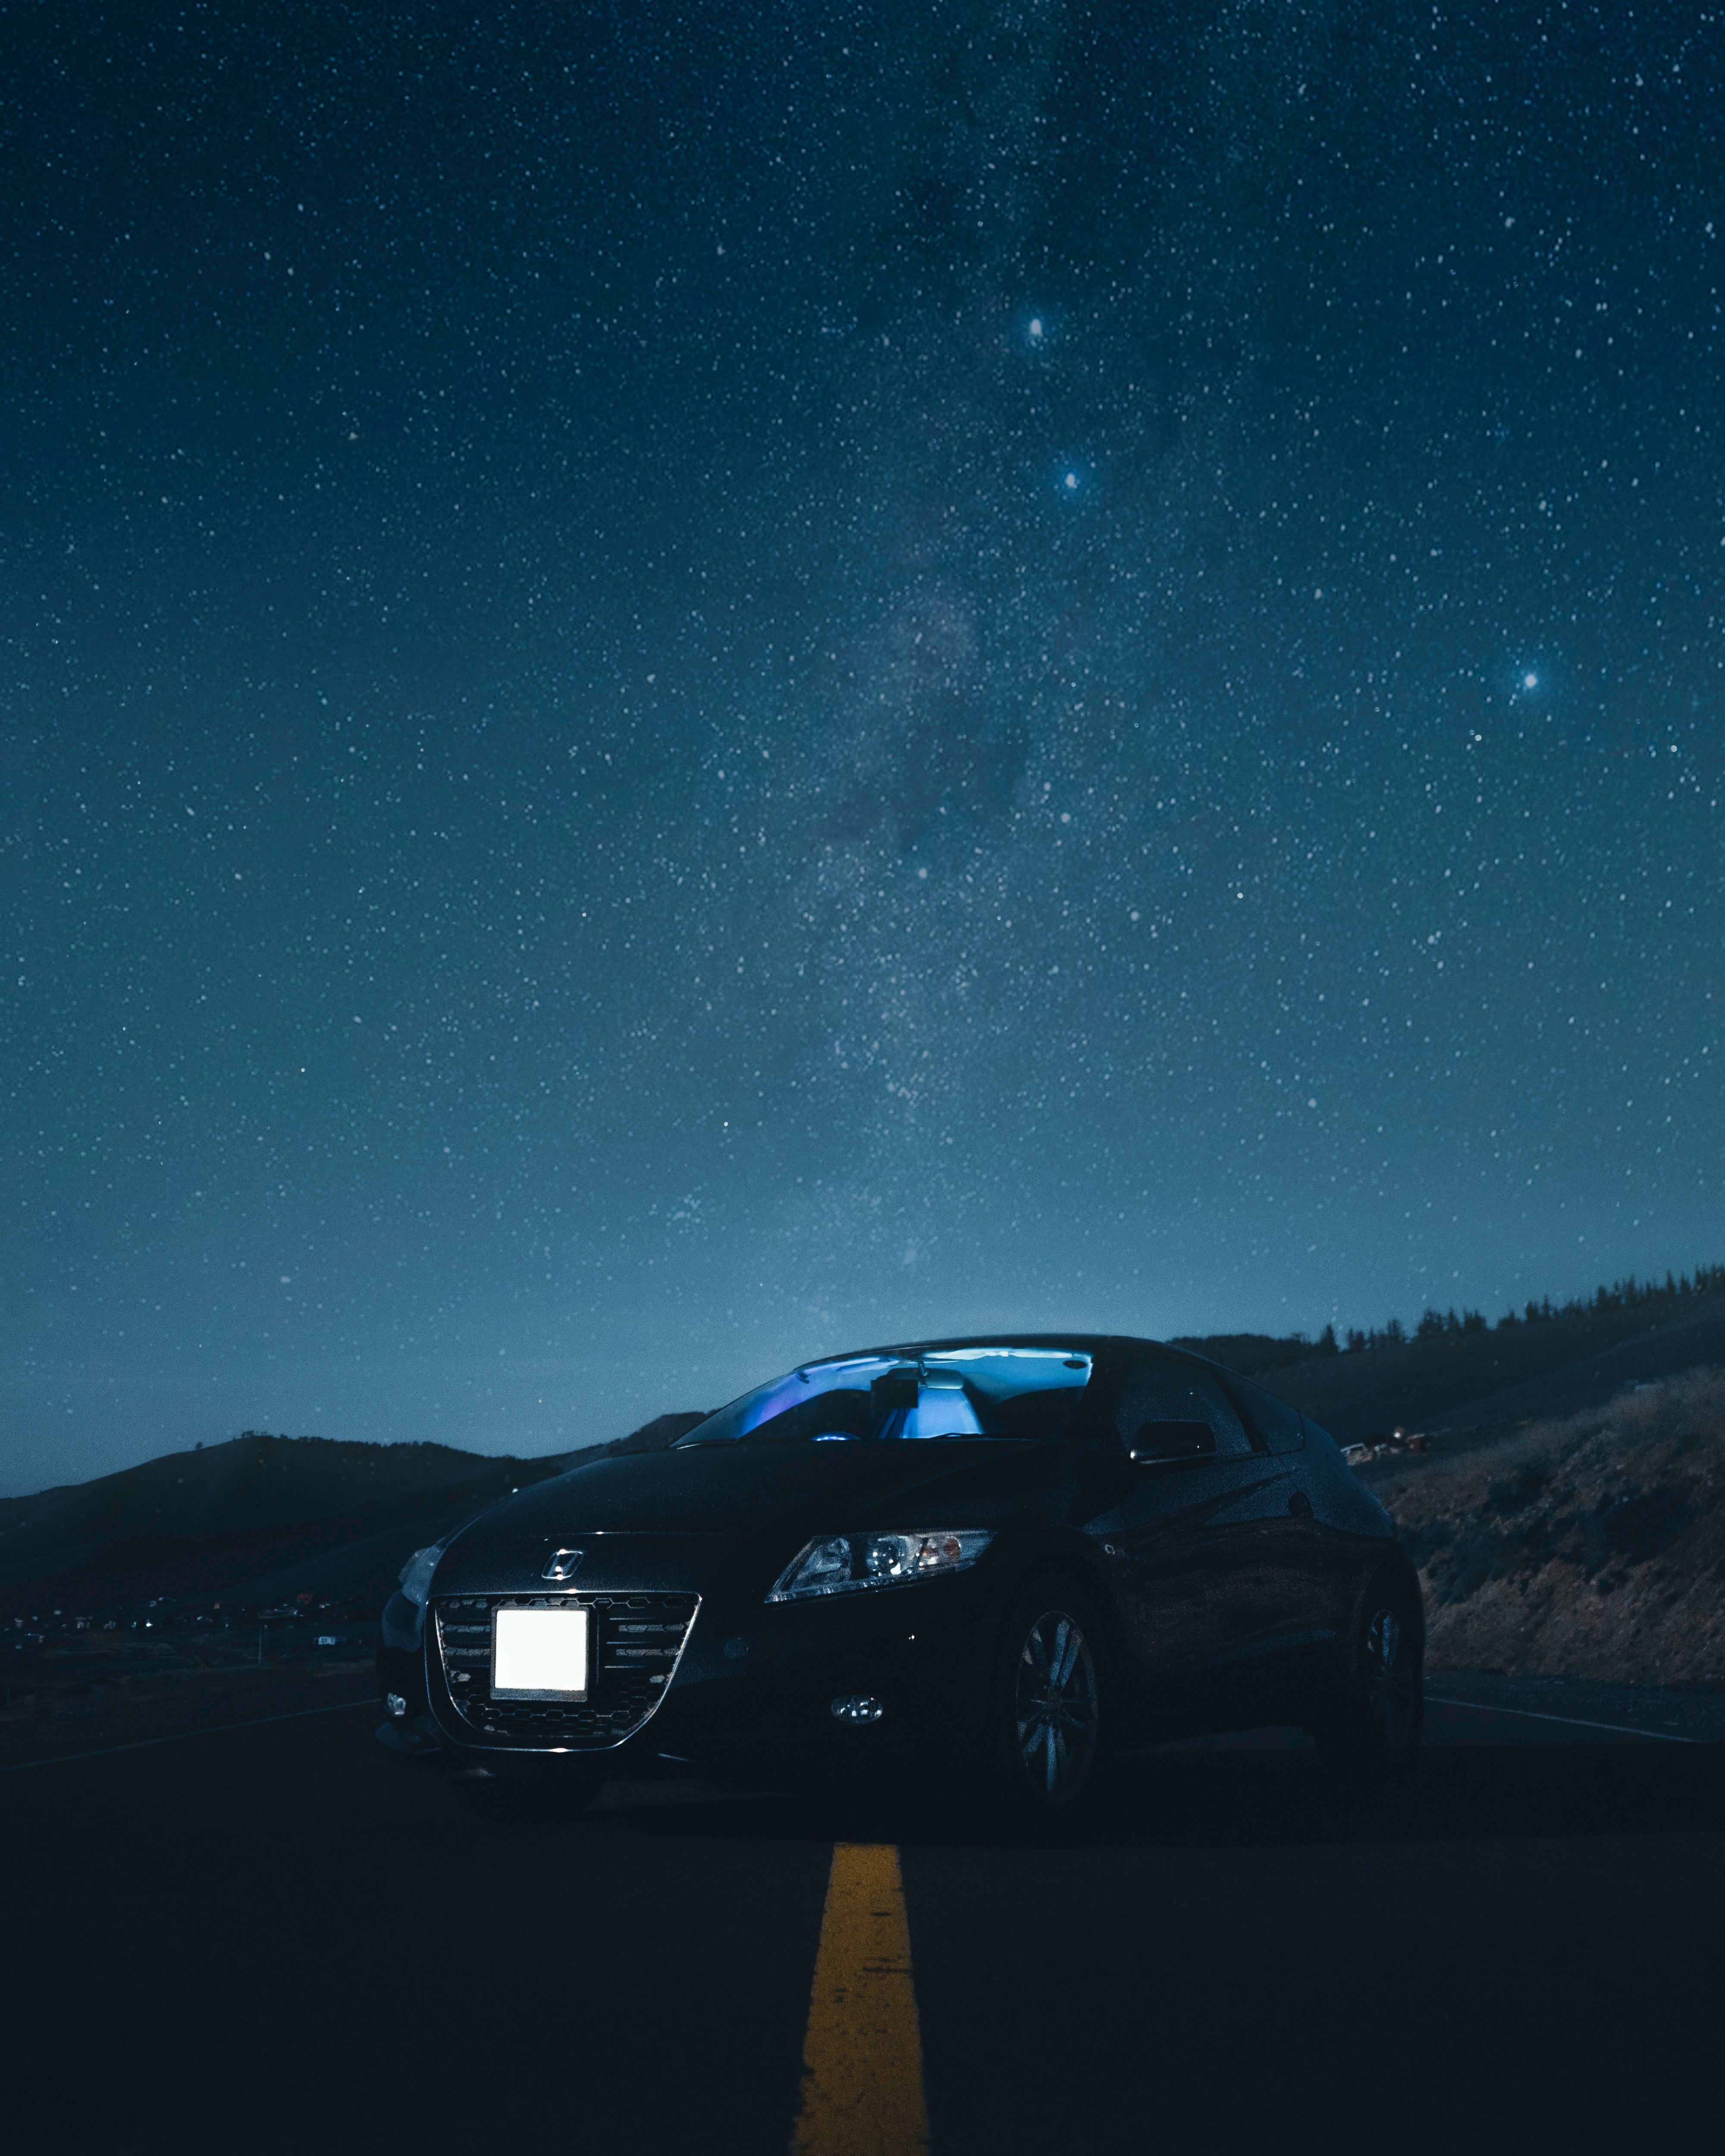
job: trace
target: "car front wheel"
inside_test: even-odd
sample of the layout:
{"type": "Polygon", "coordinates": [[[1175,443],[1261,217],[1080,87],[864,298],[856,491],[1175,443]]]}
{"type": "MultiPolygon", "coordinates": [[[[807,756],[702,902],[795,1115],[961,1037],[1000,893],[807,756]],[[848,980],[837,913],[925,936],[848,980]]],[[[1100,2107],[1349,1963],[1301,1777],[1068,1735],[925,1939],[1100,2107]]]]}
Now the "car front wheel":
{"type": "Polygon", "coordinates": [[[1100,1625],[1087,1597],[1071,1581],[1056,1577],[1038,1581],[1019,1599],[1006,1630],[997,1682],[997,1751],[1007,1793],[1017,1808],[1043,1815],[1057,1812],[1074,1804],[1092,1784],[1100,1753],[1102,1691],[1099,1676],[1100,1625]]]}

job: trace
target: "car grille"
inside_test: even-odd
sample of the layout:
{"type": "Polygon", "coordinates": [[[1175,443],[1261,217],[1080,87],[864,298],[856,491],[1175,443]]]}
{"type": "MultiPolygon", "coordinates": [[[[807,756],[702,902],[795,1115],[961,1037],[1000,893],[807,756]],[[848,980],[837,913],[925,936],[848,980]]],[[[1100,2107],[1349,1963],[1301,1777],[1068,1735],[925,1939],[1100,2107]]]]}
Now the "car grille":
{"type": "Polygon", "coordinates": [[[456,1597],[435,1604],[435,1635],[447,1693],[458,1715],[482,1740],[532,1747],[616,1743],[644,1722],[665,1695],[700,1604],[693,1594],[583,1594],[551,1596],[521,1594],[456,1597]],[[492,1700],[490,1686],[493,1614],[500,1606],[582,1608],[590,1612],[591,1672],[587,1701],[579,1703],[492,1700]]]}

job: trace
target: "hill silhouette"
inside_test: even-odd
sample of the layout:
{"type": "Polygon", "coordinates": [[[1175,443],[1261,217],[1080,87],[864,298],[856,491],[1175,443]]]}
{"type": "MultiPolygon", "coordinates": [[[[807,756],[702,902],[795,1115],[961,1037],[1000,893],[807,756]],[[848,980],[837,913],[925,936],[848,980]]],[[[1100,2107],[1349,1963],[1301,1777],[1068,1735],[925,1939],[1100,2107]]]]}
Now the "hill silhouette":
{"type": "Polygon", "coordinates": [[[413,1548],[520,1484],[557,1471],[562,1461],[495,1459],[431,1444],[383,1445],[248,1433],[226,1444],[173,1454],[87,1483],[0,1502],[0,1614],[21,1614],[48,1606],[90,1613],[152,1597],[214,1594],[258,1582],[267,1590],[243,1599],[263,1600],[274,1578],[339,1549],[350,1556],[343,1573],[386,1582],[413,1548]]]}
{"type": "Polygon", "coordinates": [[[0,1617],[59,1610],[95,1616],[155,1598],[215,1597],[258,1608],[307,1593],[320,1601],[386,1598],[406,1557],[514,1489],[562,1472],[584,1456],[666,1448],[706,1411],[661,1415],[623,1439],[576,1452],[534,1458],[478,1455],[435,1444],[379,1445],[249,1432],[228,1443],[173,1454],[100,1479],[0,1502],[0,1617]]]}
{"type": "Polygon", "coordinates": [[[1725,1362],[1725,1291],[1659,1296],[1618,1305],[1576,1306],[1497,1327],[1447,1328],[1363,1350],[1314,1355],[1261,1372],[1257,1381],[1312,1416],[1343,1444],[1363,1440],[1399,1425],[1459,1438],[1463,1430],[1486,1431],[1536,1418],[1569,1415],[1603,1402],[1630,1384],[1654,1382],[1701,1365],[1725,1362]]]}
{"type": "MultiPolygon", "coordinates": [[[[226,1444],[176,1453],[95,1481],[0,1501],[0,1615],[109,1613],[151,1599],[214,1598],[259,1608],[301,1594],[331,1602],[384,1599],[405,1557],[515,1488],[560,1473],[584,1457],[666,1448],[706,1410],[664,1414],[614,1442],[536,1459],[480,1455],[434,1444],[377,1445],[249,1432],[226,1444]]],[[[1244,1373],[1309,1414],[1345,1444],[1402,1427],[1436,1433],[1450,1449],[1504,1435],[1527,1420],[1576,1414],[1631,1387],[1725,1359],[1725,1266],[1656,1288],[1625,1281],[1557,1310],[1545,1302],[1490,1326],[1476,1313],[1426,1313],[1409,1337],[1397,1325],[1348,1340],[1244,1333],[1183,1337],[1178,1342],[1244,1373]]]]}

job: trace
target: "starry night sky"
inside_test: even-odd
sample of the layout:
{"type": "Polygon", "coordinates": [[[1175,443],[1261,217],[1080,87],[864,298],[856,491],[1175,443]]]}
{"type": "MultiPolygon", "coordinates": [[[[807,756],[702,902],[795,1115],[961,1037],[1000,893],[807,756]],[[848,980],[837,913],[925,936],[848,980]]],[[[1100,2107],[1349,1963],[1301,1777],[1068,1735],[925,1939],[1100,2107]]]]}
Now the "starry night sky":
{"type": "Polygon", "coordinates": [[[3,1466],[20,1491],[252,1427],[544,1452],[722,1399],[812,1353],[976,1326],[1281,1332],[1515,1301],[1725,1255],[1721,1101],[1725,23],[1692,7],[778,0],[295,8],[9,5],[0,134],[0,744],[3,744],[3,1466]]]}

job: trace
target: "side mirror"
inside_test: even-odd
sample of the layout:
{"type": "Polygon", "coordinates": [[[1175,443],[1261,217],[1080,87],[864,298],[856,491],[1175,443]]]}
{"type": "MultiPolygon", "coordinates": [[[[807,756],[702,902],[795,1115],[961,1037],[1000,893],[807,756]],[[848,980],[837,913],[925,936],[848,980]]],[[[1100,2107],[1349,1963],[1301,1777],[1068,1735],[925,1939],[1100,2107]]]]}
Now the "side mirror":
{"type": "Polygon", "coordinates": [[[1151,1466],[1191,1461],[1215,1455],[1215,1435],[1206,1422],[1182,1420],[1152,1420],[1142,1424],[1132,1440],[1128,1455],[1134,1466],[1151,1466]]]}

